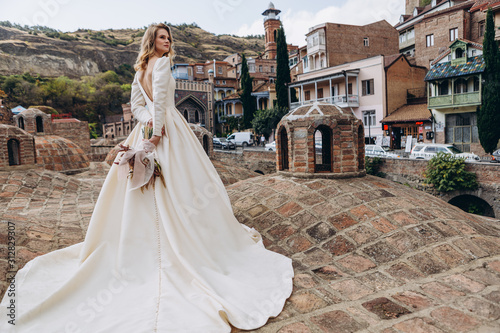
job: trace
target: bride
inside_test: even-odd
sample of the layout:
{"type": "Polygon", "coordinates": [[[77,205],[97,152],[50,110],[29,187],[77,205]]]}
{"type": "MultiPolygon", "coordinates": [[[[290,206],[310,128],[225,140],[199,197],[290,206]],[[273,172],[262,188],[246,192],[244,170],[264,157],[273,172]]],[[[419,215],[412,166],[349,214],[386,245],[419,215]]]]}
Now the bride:
{"type": "Polygon", "coordinates": [[[170,72],[174,53],[170,28],[163,24],[153,24],[145,32],[137,61],[131,96],[132,111],[139,122],[124,144],[137,148],[143,143],[143,130],[148,123],[153,129],[150,141],[155,158],[161,166],[165,185],[157,178],[155,184],[142,191],[128,179],[119,177],[120,166],[114,164],[109,171],[96,204],[84,242],[35,258],[19,270],[14,281],[16,293],[15,298],[5,294],[0,307],[0,332],[67,333],[118,333],[185,332],[208,333],[231,332],[231,325],[245,330],[258,328],[280,313],[292,290],[293,269],[289,258],[265,249],[259,233],[238,222],[234,216],[226,190],[210,160],[186,121],[175,107],[175,81],[170,72]]]}

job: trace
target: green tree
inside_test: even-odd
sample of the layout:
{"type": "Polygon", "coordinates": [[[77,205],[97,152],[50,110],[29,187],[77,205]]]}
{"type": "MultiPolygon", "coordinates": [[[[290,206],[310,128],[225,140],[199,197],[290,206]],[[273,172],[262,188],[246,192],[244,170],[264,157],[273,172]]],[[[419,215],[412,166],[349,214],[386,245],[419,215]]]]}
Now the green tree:
{"type": "Polygon", "coordinates": [[[240,78],[242,91],[239,95],[242,103],[243,109],[243,123],[246,129],[251,127],[251,121],[253,120],[256,107],[256,103],[255,99],[252,95],[253,78],[249,74],[248,66],[246,58],[244,54],[242,56],[242,61],[241,74],[240,78]]]}
{"type": "Polygon", "coordinates": [[[272,108],[263,110],[258,110],[255,115],[254,119],[252,121],[253,128],[255,129],[256,133],[262,133],[268,139],[273,129],[275,129],[282,118],[288,111],[288,108],[274,107],[276,108],[272,108]]]}
{"type": "Polygon", "coordinates": [[[291,81],[290,76],[289,59],[286,38],[285,32],[283,26],[277,30],[277,71],[276,86],[277,106],[280,108],[288,108],[288,85],[291,81]]]}
{"type": "Polygon", "coordinates": [[[491,8],[487,11],[486,28],[483,43],[483,55],[485,63],[484,78],[484,84],[482,88],[482,104],[477,111],[477,116],[478,132],[481,145],[487,153],[491,153],[495,150],[500,139],[500,57],[499,46],[495,39],[495,29],[493,15],[491,8]]]}

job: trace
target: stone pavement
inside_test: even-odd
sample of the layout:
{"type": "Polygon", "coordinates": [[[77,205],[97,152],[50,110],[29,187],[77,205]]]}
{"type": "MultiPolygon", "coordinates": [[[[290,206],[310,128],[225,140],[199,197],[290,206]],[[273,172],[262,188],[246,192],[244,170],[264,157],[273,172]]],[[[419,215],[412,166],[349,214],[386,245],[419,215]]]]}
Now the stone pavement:
{"type": "Polygon", "coordinates": [[[468,214],[428,194],[373,176],[350,179],[304,179],[272,174],[242,181],[227,187],[235,214],[239,221],[260,231],[267,248],[291,257],[295,268],[294,290],[282,313],[256,332],[269,333],[349,332],[394,333],[481,332],[500,333],[500,221],[468,214]]]}

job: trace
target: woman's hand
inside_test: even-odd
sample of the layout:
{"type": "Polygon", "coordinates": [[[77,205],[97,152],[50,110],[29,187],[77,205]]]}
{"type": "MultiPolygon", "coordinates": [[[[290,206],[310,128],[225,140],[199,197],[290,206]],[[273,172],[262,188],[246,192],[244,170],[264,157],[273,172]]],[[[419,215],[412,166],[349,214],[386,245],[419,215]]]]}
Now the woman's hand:
{"type": "Polygon", "coordinates": [[[154,135],[150,140],[149,138],[149,142],[153,143],[156,147],[157,146],[161,138],[161,136],[154,135]]]}
{"type": "Polygon", "coordinates": [[[153,127],[153,119],[152,118],[147,122],[147,126],[151,128],[153,127]]]}

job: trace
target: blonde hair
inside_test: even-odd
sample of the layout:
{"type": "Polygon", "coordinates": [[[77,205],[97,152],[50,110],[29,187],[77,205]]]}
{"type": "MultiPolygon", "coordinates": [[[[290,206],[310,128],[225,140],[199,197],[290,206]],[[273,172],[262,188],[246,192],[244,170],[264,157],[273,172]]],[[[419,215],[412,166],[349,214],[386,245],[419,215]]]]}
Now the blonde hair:
{"type": "Polygon", "coordinates": [[[174,45],[170,27],[163,23],[152,23],[147,29],[144,34],[142,38],[141,45],[141,49],[137,58],[134,68],[137,71],[146,69],[149,59],[154,55],[155,51],[155,42],[157,35],[158,29],[164,29],[168,31],[170,43],[170,49],[167,54],[170,58],[171,65],[173,64],[173,60],[175,56],[174,45]]]}

